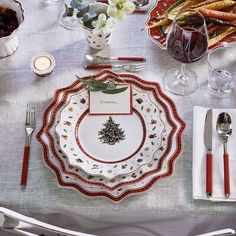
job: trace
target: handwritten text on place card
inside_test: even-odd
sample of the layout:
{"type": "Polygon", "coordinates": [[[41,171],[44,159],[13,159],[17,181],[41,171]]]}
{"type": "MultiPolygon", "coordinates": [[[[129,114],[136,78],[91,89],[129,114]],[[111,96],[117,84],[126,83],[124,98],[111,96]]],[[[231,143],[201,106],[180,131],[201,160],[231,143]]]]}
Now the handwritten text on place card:
{"type": "Polygon", "coordinates": [[[89,91],[89,113],[92,115],[113,114],[131,114],[132,112],[132,87],[129,85],[119,85],[119,88],[128,86],[128,89],[120,93],[114,94],[107,94],[100,92],[89,91]]]}

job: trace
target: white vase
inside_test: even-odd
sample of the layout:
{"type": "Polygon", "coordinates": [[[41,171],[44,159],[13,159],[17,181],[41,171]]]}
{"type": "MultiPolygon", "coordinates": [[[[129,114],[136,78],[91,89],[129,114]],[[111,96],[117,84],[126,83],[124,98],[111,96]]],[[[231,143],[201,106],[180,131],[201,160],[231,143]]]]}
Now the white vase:
{"type": "MultiPolygon", "coordinates": [[[[103,31],[98,32],[94,32],[93,30],[85,26],[84,25],[82,21],[80,21],[85,33],[87,40],[89,43],[90,47],[94,48],[95,49],[100,50],[106,47],[109,43],[111,39],[112,33],[112,29],[109,31],[104,33],[103,31]]],[[[90,9],[95,11],[98,15],[102,13],[107,14],[107,11],[108,5],[104,3],[99,3],[91,3],[90,5],[90,9]]]]}
{"type": "Polygon", "coordinates": [[[18,24],[19,24],[18,28],[13,31],[10,36],[2,37],[0,39],[0,57],[5,57],[10,55],[14,52],[15,52],[19,45],[18,38],[16,34],[19,29],[20,26],[24,20],[24,11],[22,6],[21,3],[16,0],[1,0],[1,4],[0,2],[1,7],[8,8],[13,10],[17,13],[16,14],[18,20],[18,24]]]}

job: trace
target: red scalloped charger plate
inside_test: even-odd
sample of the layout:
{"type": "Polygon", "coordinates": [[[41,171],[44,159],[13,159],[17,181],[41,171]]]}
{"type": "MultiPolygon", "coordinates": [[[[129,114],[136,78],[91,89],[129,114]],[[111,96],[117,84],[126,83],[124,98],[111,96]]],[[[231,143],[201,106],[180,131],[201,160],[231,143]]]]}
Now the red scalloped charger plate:
{"type": "MultiPolygon", "coordinates": [[[[154,177],[148,184],[135,190],[128,190],[118,197],[115,197],[105,192],[92,193],[86,190],[82,189],[79,185],[75,184],[69,183],[64,182],[61,177],[60,170],[59,170],[49,162],[48,154],[47,152],[47,148],[44,143],[41,137],[45,130],[47,114],[51,108],[53,106],[57,96],[61,91],[70,89],[76,86],[79,82],[77,81],[70,86],[65,88],[60,89],[56,91],[53,102],[49,106],[44,113],[44,121],[40,131],[37,135],[37,139],[41,144],[43,148],[44,152],[44,156],[45,164],[56,174],[57,180],[59,185],[65,187],[73,188],[78,190],[82,193],[87,196],[95,196],[106,197],[114,202],[118,202],[127,197],[128,196],[136,194],[145,192],[147,190],[159,179],[169,176],[173,173],[173,168],[175,160],[179,157],[182,152],[182,136],[185,126],[185,124],[179,116],[178,116],[174,102],[162,92],[157,83],[153,82],[149,82],[141,80],[139,78],[129,74],[119,74],[119,76],[133,76],[136,80],[141,81],[146,84],[154,85],[158,90],[161,96],[168,102],[171,109],[174,113],[175,118],[179,122],[180,126],[176,138],[178,141],[177,149],[175,153],[169,162],[169,169],[168,173],[162,174],[164,175],[154,177]]],[[[104,73],[107,73],[113,75],[117,75],[113,73],[105,70],[95,75],[95,77],[104,73]]]]}

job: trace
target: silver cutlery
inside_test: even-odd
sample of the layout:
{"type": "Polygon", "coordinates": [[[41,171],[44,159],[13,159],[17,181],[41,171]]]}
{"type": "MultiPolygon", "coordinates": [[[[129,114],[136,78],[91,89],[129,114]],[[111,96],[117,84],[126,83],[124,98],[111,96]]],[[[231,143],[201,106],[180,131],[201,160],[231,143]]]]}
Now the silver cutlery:
{"type": "Polygon", "coordinates": [[[26,187],[27,183],[28,169],[29,162],[30,148],[32,136],[33,133],[35,128],[35,108],[33,104],[27,104],[26,118],[25,125],[26,136],[25,141],[24,153],[22,166],[21,185],[22,187],[26,187]]]}
{"type": "Polygon", "coordinates": [[[132,2],[135,4],[136,8],[141,8],[149,4],[149,0],[136,0],[132,2]]]}
{"type": "Polygon", "coordinates": [[[147,64],[114,64],[110,65],[102,64],[96,64],[92,65],[85,65],[85,69],[89,70],[100,69],[109,69],[118,68],[122,68],[129,72],[137,72],[145,69],[146,65],[147,64]]]}
{"type": "Polygon", "coordinates": [[[115,61],[136,61],[145,62],[146,60],[146,58],[140,57],[105,57],[97,55],[89,55],[89,54],[85,56],[87,62],[95,64],[98,63],[110,62],[115,61]]]}
{"type": "Polygon", "coordinates": [[[217,128],[218,135],[221,140],[223,144],[224,150],[223,158],[224,168],[224,193],[227,198],[230,196],[230,181],[229,162],[229,157],[227,148],[227,144],[228,140],[232,133],[232,125],[231,118],[229,114],[225,112],[221,113],[220,113],[217,119],[216,130],[217,128]]]}
{"type": "Polygon", "coordinates": [[[213,192],[213,173],[212,166],[213,168],[212,161],[213,163],[212,146],[212,109],[209,109],[207,112],[205,120],[204,135],[204,144],[207,152],[206,155],[206,193],[207,197],[211,197],[213,192]]]}

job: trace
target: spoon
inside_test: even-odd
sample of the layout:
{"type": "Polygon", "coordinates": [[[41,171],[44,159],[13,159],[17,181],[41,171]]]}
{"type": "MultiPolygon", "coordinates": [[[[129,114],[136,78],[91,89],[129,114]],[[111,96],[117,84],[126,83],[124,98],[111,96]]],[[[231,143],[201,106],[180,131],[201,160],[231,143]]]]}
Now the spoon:
{"type": "Polygon", "coordinates": [[[146,59],[141,57],[105,57],[97,55],[89,55],[89,54],[85,56],[87,62],[92,63],[90,64],[100,63],[112,61],[142,61],[142,62],[146,61],[146,59]]]}
{"type": "Polygon", "coordinates": [[[223,157],[224,161],[224,189],[225,197],[227,197],[227,199],[230,195],[230,184],[229,161],[229,157],[227,149],[227,144],[228,140],[232,133],[232,125],[231,118],[229,114],[225,112],[218,114],[216,129],[218,133],[218,135],[222,142],[224,147],[224,153],[223,157]]]}

